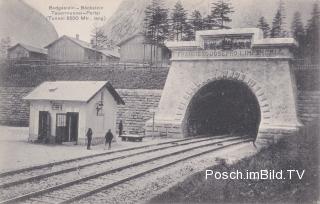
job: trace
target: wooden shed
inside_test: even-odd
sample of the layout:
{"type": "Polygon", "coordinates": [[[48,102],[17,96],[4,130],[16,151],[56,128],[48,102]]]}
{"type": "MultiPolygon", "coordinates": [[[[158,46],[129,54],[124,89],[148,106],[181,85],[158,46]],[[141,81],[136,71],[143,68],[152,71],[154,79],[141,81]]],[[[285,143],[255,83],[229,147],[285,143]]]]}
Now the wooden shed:
{"type": "Polygon", "coordinates": [[[74,38],[65,35],[54,41],[45,47],[48,49],[48,57],[49,61],[56,62],[112,62],[119,61],[119,54],[111,51],[108,52],[96,49],[94,49],[90,43],[80,40],[78,36],[74,38]]]}
{"type": "Polygon", "coordinates": [[[55,81],[53,82],[44,82],[37,87],[24,98],[30,102],[29,138],[29,141],[37,141],[45,143],[62,143],[69,142],[79,144],[84,144],[86,140],[86,132],[90,127],[93,131],[93,144],[103,142],[105,133],[110,128],[114,134],[116,131],[116,120],[117,106],[125,103],[109,82],[103,81],[55,81]]]}
{"type": "Polygon", "coordinates": [[[47,58],[47,51],[48,50],[36,47],[35,47],[21,43],[19,43],[8,49],[8,59],[13,60],[46,60],[47,58]]]}
{"type": "Polygon", "coordinates": [[[170,56],[170,51],[164,46],[157,45],[153,45],[150,43],[148,41],[143,33],[138,33],[120,42],[117,46],[121,47],[120,48],[120,62],[127,63],[151,64],[158,63],[164,64],[168,64],[170,56]]]}
{"type": "Polygon", "coordinates": [[[113,50],[109,50],[105,49],[103,50],[99,50],[100,53],[102,53],[102,58],[100,60],[103,62],[119,62],[120,58],[120,54],[117,51],[113,50]]]}

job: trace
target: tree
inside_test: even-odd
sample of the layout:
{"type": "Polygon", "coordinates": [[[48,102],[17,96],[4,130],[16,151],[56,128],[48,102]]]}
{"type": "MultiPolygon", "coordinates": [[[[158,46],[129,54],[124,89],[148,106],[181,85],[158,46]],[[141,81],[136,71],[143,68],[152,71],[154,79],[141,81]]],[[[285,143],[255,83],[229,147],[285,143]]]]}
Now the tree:
{"type": "Polygon", "coordinates": [[[320,60],[319,57],[320,53],[319,50],[320,26],[320,15],[318,3],[315,3],[311,14],[311,19],[308,21],[306,33],[306,46],[307,46],[306,50],[308,50],[308,53],[305,53],[309,56],[310,56],[311,63],[318,64],[320,64],[320,60]]]}
{"type": "Polygon", "coordinates": [[[234,12],[230,2],[227,1],[229,0],[218,0],[217,2],[213,3],[212,4],[211,13],[211,17],[214,23],[216,23],[216,26],[221,29],[226,28],[230,28],[224,25],[232,21],[232,20],[229,16],[230,14],[234,12]]]}
{"type": "Polygon", "coordinates": [[[144,22],[145,24],[145,32],[146,36],[149,41],[150,42],[154,44],[163,44],[163,43],[168,37],[168,26],[169,28],[168,19],[168,10],[164,8],[163,3],[161,0],[152,0],[151,4],[146,7],[145,14],[144,22]]]}
{"type": "Polygon", "coordinates": [[[191,15],[191,22],[190,22],[192,29],[192,37],[194,40],[195,36],[196,31],[201,30],[205,29],[204,28],[204,24],[201,13],[197,10],[194,10],[191,15]]]}
{"type": "Polygon", "coordinates": [[[285,17],[286,19],[285,13],[284,4],[282,0],[280,0],[279,7],[276,13],[272,23],[271,36],[272,38],[285,37],[286,37],[287,34],[284,28],[285,26],[285,17]]]}
{"type": "Polygon", "coordinates": [[[301,15],[300,12],[295,12],[294,15],[291,26],[291,32],[293,37],[294,37],[298,42],[300,38],[305,36],[305,32],[303,24],[301,19],[301,15]]]}
{"type": "Polygon", "coordinates": [[[270,27],[268,23],[267,22],[264,17],[261,17],[258,22],[257,27],[261,29],[263,31],[263,35],[265,39],[266,38],[270,36],[270,27]]]}
{"type": "Polygon", "coordinates": [[[107,35],[106,35],[102,29],[95,26],[93,30],[92,29],[91,38],[91,43],[92,47],[98,50],[105,49],[112,49],[114,45],[112,40],[109,39],[107,35]]]}
{"type": "Polygon", "coordinates": [[[180,1],[178,1],[175,5],[171,15],[171,27],[170,32],[171,30],[171,39],[174,40],[178,41],[183,40],[188,40],[186,39],[190,38],[190,33],[191,27],[187,22],[187,12],[183,7],[180,1]]]}
{"type": "Polygon", "coordinates": [[[194,40],[195,36],[195,33],[193,28],[191,24],[187,21],[185,26],[183,30],[183,35],[182,40],[189,41],[194,40]]]}
{"type": "Polygon", "coordinates": [[[206,30],[211,30],[215,27],[216,27],[217,24],[214,20],[211,15],[207,15],[204,19],[203,17],[203,29],[206,30]]]}
{"type": "Polygon", "coordinates": [[[2,38],[0,42],[0,59],[3,59],[7,57],[7,52],[8,50],[11,46],[11,41],[10,37],[4,37],[6,38],[2,38]]]}
{"type": "Polygon", "coordinates": [[[158,56],[157,51],[158,51],[157,47],[164,44],[164,42],[168,37],[169,28],[168,19],[168,10],[164,8],[163,3],[161,0],[152,0],[150,4],[146,7],[145,14],[144,22],[145,26],[144,31],[145,29],[145,34],[146,40],[145,44],[150,44],[151,46],[151,51],[150,49],[151,55],[151,60],[150,58],[151,64],[153,64],[153,60],[154,58],[157,63],[157,61],[156,57],[158,56]]]}
{"type": "Polygon", "coordinates": [[[94,57],[95,61],[102,60],[100,59],[99,59],[97,54],[98,52],[98,50],[108,49],[109,50],[113,50],[115,46],[114,42],[110,39],[108,37],[100,27],[99,27],[95,24],[93,29],[91,32],[91,45],[94,50],[94,57]]]}
{"type": "Polygon", "coordinates": [[[303,58],[305,46],[305,30],[301,19],[301,15],[300,12],[295,12],[294,15],[293,20],[291,26],[291,31],[292,35],[299,44],[299,48],[297,50],[296,54],[296,58],[303,58]]]}

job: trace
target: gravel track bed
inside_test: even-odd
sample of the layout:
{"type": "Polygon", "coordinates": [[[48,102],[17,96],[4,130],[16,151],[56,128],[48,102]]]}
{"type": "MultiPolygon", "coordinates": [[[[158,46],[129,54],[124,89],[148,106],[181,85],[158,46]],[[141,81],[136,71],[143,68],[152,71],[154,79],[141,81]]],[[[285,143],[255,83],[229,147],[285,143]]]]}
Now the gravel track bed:
{"type": "MultiPolygon", "coordinates": [[[[110,159],[115,157],[127,155],[153,149],[156,149],[156,147],[152,147],[148,148],[147,147],[142,149],[136,150],[131,150],[124,152],[115,153],[98,156],[91,158],[77,160],[75,161],[62,164],[54,165],[54,166],[37,169],[31,171],[23,172],[16,174],[3,177],[0,178],[0,184],[12,182],[27,178],[44,174],[58,171],[83,165],[94,162],[98,162],[103,160],[110,159]]],[[[170,146],[170,144],[166,144],[168,145],[162,145],[165,146],[170,146]]]]}
{"type": "Polygon", "coordinates": [[[178,163],[169,167],[164,170],[159,170],[155,172],[147,174],[142,177],[129,181],[107,190],[105,190],[75,202],[73,203],[89,204],[87,203],[101,204],[99,203],[116,204],[120,203],[127,204],[144,203],[151,199],[151,198],[168,189],[179,182],[181,182],[189,176],[197,172],[202,171],[209,167],[217,164],[217,158],[226,158],[228,163],[230,163],[239,160],[239,152],[241,152],[241,157],[249,156],[255,153],[255,151],[251,143],[245,143],[222,150],[218,152],[213,152],[191,159],[187,161],[178,163]]]}
{"type": "MultiPolygon", "coordinates": [[[[226,139],[220,138],[222,139],[216,139],[213,141],[204,141],[196,143],[192,143],[184,146],[176,146],[175,148],[171,148],[165,149],[161,151],[150,152],[146,154],[138,155],[118,160],[86,167],[79,170],[57,175],[44,178],[38,181],[34,181],[18,185],[0,189],[1,194],[0,195],[0,200],[5,200],[42,189],[52,187],[63,183],[68,182],[88,176],[110,170],[130,164],[160,156],[178,151],[187,149],[201,145],[208,144],[215,142],[220,142],[226,139]]],[[[234,137],[230,137],[227,139],[231,139],[234,137]]]]}
{"type": "MultiPolygon", "coordinates": [[[[70,168],[76,167],[90,163],[95,162],[97,162],[117,157],[129,155],[142,152],[145,151],[151,150],[155,150],[159,148],[168,147],[172,146],[176,144],[183,144],[191,142],[191,141],[183,141],[181,142],[173,142],[168,144],[164,144],[156,146],[147,147],[140,149],[135,150],[131,150],[123,152],[108,154],[94,157],[85,159],[80,159],[75,161],[62,164],[54,165],[50,167],[40,168],[42,169],[36,169],[31,171],[23,172],[17,174],[0,177],[0,185],[6,183],[17,181],[31,177],[49,173],[59,171],[70,168]]],[[[194,142],[196,142],[208,139],[208,138],[205,139],[201,138],[203,139],[199,139],[191,140],[194,142]]]]}
{"type": "MultiPolygon", "coordinates": [[[[70,198],[72,196],[78,195],[97,188],[104,186],[131,176],[135,175],[160,166],[182,158],[187,157],[199,153],[219,147],[219,145],[214,145],[212,146],[204,147],[186,152],[182,154],[175,155],[154,161],[149,162],[145,164],[123,170],[118,172],[103,176],[76,184],[70,187],[56,190],[43,196],[39,196],[34,199],[38,200],[42,200],[47,202],[49,198],[50,203],[52,201],[57,202],[66,199],[70,198]],[[59,199],[52,199],[56,197],[59,199]]],[[[236,141],[224,142],[225,145],[235,143],[240,141],[238,140],[236,141]]]]}

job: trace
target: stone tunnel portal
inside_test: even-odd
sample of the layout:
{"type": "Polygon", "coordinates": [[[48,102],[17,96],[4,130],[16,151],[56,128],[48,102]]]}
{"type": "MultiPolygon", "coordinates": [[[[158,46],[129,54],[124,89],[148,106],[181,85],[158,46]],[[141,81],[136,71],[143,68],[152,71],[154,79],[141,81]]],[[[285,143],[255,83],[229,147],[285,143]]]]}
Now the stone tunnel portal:
{"type": "Polygon", "coordinates": [[[261,114],[258,100],[254,94],[246,84],[242,82],[231,80],[224,80],[224,79],[209,83],[200,89],[193,97],[187,109],[184,121],[183,131],[186,136],[206,135],[215,136],[224,134],[228,134],[244,136],[249,136],[256,139],[261,118],[261,114]]]}

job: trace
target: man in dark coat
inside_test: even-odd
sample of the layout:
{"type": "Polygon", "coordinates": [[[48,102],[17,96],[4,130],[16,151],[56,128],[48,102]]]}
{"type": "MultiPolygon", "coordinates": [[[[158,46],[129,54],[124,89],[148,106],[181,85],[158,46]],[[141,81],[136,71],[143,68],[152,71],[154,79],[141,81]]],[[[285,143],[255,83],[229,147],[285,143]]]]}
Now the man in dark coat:
{"type": "Polygon", "coordinates": [[[113,133],[112,135],[111,129],[109,129],[105,136],[105,145],[106,147],[107,143],[109,144],[108,149],[111,149],[111,144],[113,137],[113,133]]]}
{"type": "Polygon", "coordinates": [[[122,120],[120,120],[119,125],[119,135],[120,137],[123,133],[123,125],[122,120]]]}
{"type": "Polygon", "coordinates": [[[92,135],[93,133],[92,134],[92,130],[93,129],[89,128],[86,134],[87,138],[87,149],[90,150],[91,148],[92,135]]]}

